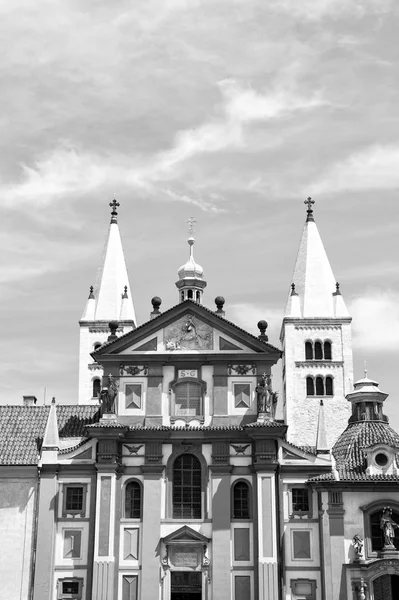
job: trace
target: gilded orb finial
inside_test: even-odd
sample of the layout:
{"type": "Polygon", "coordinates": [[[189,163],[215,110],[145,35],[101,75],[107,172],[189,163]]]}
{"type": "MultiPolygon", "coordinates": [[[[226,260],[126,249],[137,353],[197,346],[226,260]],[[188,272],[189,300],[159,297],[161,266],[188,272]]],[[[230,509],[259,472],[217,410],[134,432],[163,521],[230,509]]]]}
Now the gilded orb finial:
{"type": "Polygon", "coordinates": [[[118,214],[117,209],[120,205],[120,203],[114,199],[113,200],[109,205],[112,209],[111,214],[111,223],[117,223],[117,216],[118,214]]]}
{"type": "Polygon", "coordinates": [[[313,214],[313,210],[312,205],[316,204],[315,203],[315,201],[310,197],[308,197],[307,200],[304,201],[305,205],[307,205],[307,221],[314,221],[313,214]]]}

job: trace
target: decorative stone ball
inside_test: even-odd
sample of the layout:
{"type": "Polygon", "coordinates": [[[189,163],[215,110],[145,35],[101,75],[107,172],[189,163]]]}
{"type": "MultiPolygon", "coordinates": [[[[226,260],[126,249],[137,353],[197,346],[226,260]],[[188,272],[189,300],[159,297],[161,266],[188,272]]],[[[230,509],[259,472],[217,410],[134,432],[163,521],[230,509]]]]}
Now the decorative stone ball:
{"type": "Polygon", "coordinates": [[[268,325],[267,321],[263,320],[260,320],[257,325],[260,331],[263,332],[267,330],[268,325]]]}
{"type": "Polygon", "coordinates": [[[225,303],[225,301],[224,297],[220,296],[217,296],[215,299],[215,303],[218,309],[222,309],[225,303]]]}
{"type": "Polygon", "coordinates": [[[160,305],[161,307],[162,302],[161,298],[157,296],[156,296],[152,298],[151,302],[154,309],[159,309],[160,305]]]}

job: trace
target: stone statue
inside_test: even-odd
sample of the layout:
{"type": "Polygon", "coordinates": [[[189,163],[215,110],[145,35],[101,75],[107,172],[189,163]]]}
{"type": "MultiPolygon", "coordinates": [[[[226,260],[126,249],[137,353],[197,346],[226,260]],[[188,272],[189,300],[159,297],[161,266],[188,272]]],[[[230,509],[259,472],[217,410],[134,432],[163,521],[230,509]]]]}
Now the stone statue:
{"type": "Polygon", "coordinates": [[[383,549],[388,548],[394,548],[394,545],[392,541],[395,537],[395,531],[399,526],[398,524],[393,521],[392,516],[392,509],[388,506],[384,506],[382,514],[380,521],[380,528],[382,529],[384,537],[384,545],[383,549]]]}
{"type": "Polygon", "coordinates": [[[118,392],[118,382],[114,380],[111,374],[108,377],[108,387],[102,388],[99,394],[99,397],[101,405],[101,410],[102,414],[115,414],[115,398],[118,392]]]}
{"type": "Polygon", "coordinates": [[[358,535],[360,534],[355,534],[352,541],[353,541],[353,546],[355,554],[355,560],[359,560],[363,558],[363,547],[364,543],[362,538],[358,535]]]}
{"type": "Polygon", "coordinates": [[[271,376],[264,373],[258,383],[255,389],[257,396],[257,400],[258,414],[263,414],[274,419],[276,406],[278,398],[277,392],[273,392],[271,382],[271,376]]]}

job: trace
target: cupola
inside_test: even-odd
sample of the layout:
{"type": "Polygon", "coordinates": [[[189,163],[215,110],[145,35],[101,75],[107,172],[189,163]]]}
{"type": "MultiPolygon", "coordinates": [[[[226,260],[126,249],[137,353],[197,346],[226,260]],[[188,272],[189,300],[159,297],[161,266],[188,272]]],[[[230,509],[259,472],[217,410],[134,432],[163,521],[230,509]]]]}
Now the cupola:
{"type": "Polygon", "coordinates": [[[195,220],[191,217],[188,221],[189,225],[189,236],[187,241],[189,246],[189,257],[186,263],[179,268],[178,273],[179,280],[175,283],[179,291],[179,302],[182,302],[188,299],[198,303],[202,303],[202,299],[203,291],[207,284],[203,277],[203,269],[194,259],[193,249],[195,241],[194,235],[194,226],[195,220]]]}

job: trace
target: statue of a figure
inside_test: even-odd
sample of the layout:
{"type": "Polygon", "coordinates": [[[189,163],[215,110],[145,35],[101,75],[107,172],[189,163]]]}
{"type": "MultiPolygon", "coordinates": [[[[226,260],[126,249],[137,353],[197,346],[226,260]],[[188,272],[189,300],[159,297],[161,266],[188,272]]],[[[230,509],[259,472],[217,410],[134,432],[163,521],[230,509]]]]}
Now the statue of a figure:
{"type": "Polygon", "coordinates": [[[277,392],[273,392],[271,382],[271,376],[265,373],[259,381],[255,389],[257,396],[257,400],[258,414],[262,413],[274,418],[274,415],[277,402],[278,396],[277,392]]]}
{"type": "Polygon", "coordinates": [[[380,527],[383,531],[384,539],[384,548],[390,548],[394,547],[392,540],[395,538],[395,529],[399,528],[399,525],[393,521],[392,516],[392,509],[388,506],[383,508],[382,515],[380,521],[380,527]]]}
{"type": "Polygon", "coordinates": [[[354,559],[359,560],[363,558],[362,554],[363,552],[363,547],[364,543],[362,538],[358,535],[360,534],[355,534],[352,541],[353,541],[353,546],[356,557],[354,559]]]}
{"type": "Polygon", "coordinates": [[[103,387],[99,394],[99,397],[101,405],[101,410],[102,414],[115,414],[115,398],[118,392],[118,382],[114,380],[111,374],[108,377],[108,387],[103,387]]]}

